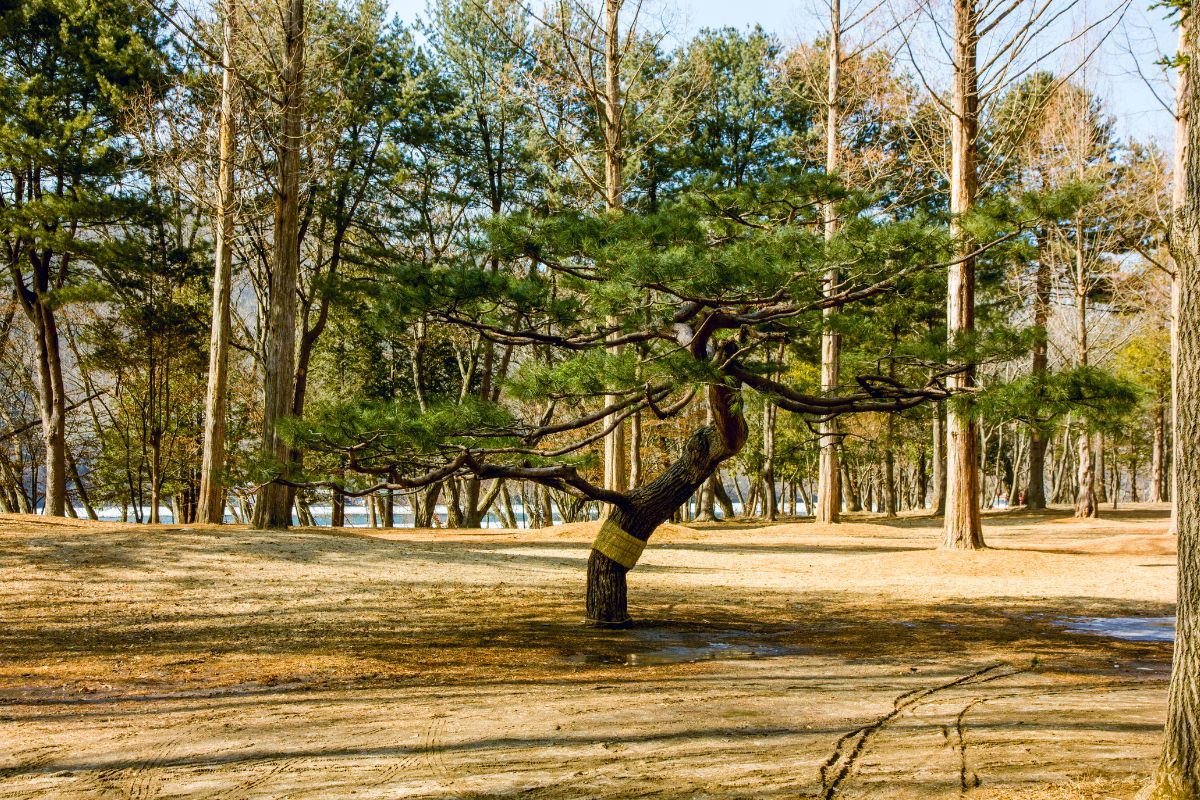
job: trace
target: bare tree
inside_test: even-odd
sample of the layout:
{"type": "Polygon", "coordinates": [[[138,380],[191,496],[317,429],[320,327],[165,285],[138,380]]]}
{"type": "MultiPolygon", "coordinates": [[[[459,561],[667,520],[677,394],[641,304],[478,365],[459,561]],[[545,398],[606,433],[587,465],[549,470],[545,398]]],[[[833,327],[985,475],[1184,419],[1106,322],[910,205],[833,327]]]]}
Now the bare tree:
{"type": "Polygon", "coordinates": [[[225,453],[229,348],[231,335],[231,306],[233,251],[236,138],[235,116],[237,81],[233,66],[237,18],[237,0],[222,0],[222,72],[220,96],[217,197],[215,211],[215,249],[208,381],[205,405],[203,450],[201,460],[200,492],[197,516],[199,521],[218,524],[224,521],[225,494],[222,477],[225,453]]]}

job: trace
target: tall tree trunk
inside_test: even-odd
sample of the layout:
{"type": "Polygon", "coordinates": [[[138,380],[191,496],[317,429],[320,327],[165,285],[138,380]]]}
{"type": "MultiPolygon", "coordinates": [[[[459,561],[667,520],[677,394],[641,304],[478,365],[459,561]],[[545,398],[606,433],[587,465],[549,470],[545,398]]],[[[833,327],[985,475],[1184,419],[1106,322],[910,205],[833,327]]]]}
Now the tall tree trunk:
{"type": "MultiPolygon", "coordinates": [[[[624,0],[605,0],[605,40],[604,44],[605,78],[602,125],[604,136],[605,162],[605,204],[608,212],[617,213],[622,209],[623,181],[623,112],[620,80],[621,56],[619,16],[624,0]]],[[[616,414],[605,417],[605,425],[613,429],[604,437],[604,485],[608,490],[626,491],[628,477],[625,426],[616,414]]],[[[604,395],[605,406],[617,402],[619,398],[613,395],[604,395]]],[[[620,347],[613,347],[609,352],[620,353],[620,347]]]]}
{"type": "Polygon", "coordinates": [[[1092,449],[1091,437],[1084,425],[1078,437],[1078,456],[1077,475],[1078,479],[1075,512],[1075,516],[1081,518],[1093,518],[1098,517],[1098,502],[1095,489],[1094,466],[1095,459],[1092,449]]]}
{"type": "Polygon", "coordinates": [[[946,483],[946,444],[944,406],[941,402],[934,405],[934,411],[932,423],[932,483],[933,495],[930,507],[934,516],[945,514],[946,483]]]}
{"type": "Polygon", "coordinates": [[[916,494],[914,501],[914,507],[919,510],[923,510],[926,506],[928,491],[927,456],[924,447],[921,447],[918,454],[918,461],[916,466],[915,483],[916,494]]]}
{"type": "Polygon", "coordinates": [[[764,397],[763,416],[763,453],[764,457],[762,479],[762,486],[764,505],[764,515],[768,521],[776,521],[778,514],[778,505],[775,482],[774,462],[776,421],[776,406],[768,399],[764,397]]]}
{"type": "Polygon", "coordinates": [[[713,491],[714,476],[710,476],[710,478],[702,484],[698,496],[696,521],[716,521],[714,489],[713,491]]]}
{"type": "Polygon", "coordinates": [[[334,492],[331,501],[331,516],[330,527],[337,528],[345,527],[345,497],[339,493],[334,492]]]}
{"type": "Polygon", "coordinates": [[[894,442],[895,434],[895,414],[887,413],[886,447],[884,454],[883,497],[883,509],[885,516],[890,518],[897,516],[898,506],[895,466],[894,442]]]}
{"type": "Polygon", "coordinates": [[[198,521],[220,525],[224,519],[225,494],[222,477],[224,467],[227,405],[228,359],[231,325],[232,245],[234,234],[235,149],[236,123],[234,114],[236,86],[236,78],[232,63],[236,21],[236,0],[224,0],[222,71],[219,141],[219,171],[217,189],[215,247],[208,382],[206,394],[198,521]]]}
{"type": "MultiPolygon", "coordinates": [[[[45,491],[43,515],[63,517],[66,512],[66,446],[65,441],[66,389],[63,377],[60,340],[55,311],[50,297],[49,260],[47,256],[34,265],[34,290],[28,289],[20,282],[16,291],[19,301],[33,328],[37,341],[38,403],[45,453],[45,491]]],[[[37,481],[35,475],[32,481],[33,508],[37,508],[36,495],[37,481]]]]}
{"type": "MultiPolygon", "coordinates": [[[[1045,456],[1047,444],[1046,432],[1036,424],[1029,428],[1029,467],[1025,498],[1026,508],[1043,510],[1046,506],[1045,481],[1045,456]]],[[[1038,231],[1038,264],[1035,282],[1034,305],[1034,324],[1044,332],[1048,326],[1051,297],[1051,270],[1049,260],[1049,250],[1044,232],[1038,231]]],[[[1048,341],[1043,335],[1034,347],[1032,357],[1031,374],[1036,378],[1045,376],[1048,372],[1048,341]]]]}
{"type": "Polygon", "coordinates": [[[642,446],[643,442],[642,429],[642,414],[640,410],[630,417],[629,444],[629,488],[635,488],[642,483],[642,446]]]}
{"type": "Polygon", "coordinates": [[[1176,191],[1171,246],[1175,266],[1172,404],[1174,419],[1174,472],[1172,489],[1178,545],[1177,622],[1164,742],[1160,760],[1148,793],[1152,800],[1200,799],[1200,448],[1195,447],[1200,438],[1200,127],[1193,113],[1196,87],[1200,82],[1200,60],[1197,53],[1195,24],[1189,7],[1182,9],[1179,53],[1181,64],[1177,86],[1176,191]]]}
{"type": "MultiPolygon", "coordinates": [[[[294,401],[294,383],[297,293],[299,268],[299,230],[300,152],[303,145],[303,101],[305,0],[287,0],[284,12],[284,63],[281,75],[280,88],[283,101],[282,122],[277,152],[273,269],[270,278],[269,314],[264,371],[264,408],[262,454],[288,477],[290,473],[291,451],[280,431],[279,424],[291,412],[294,401]]],[[[293,490],[281,484],[269,483],[260,488],[254,516],[254,526],[258,528],[287,528],[291,523],[293,490]]]]}
{"type": "Polygon", "coordinates": [[[727,520],[735,517],[735,510],[731,499],[725,487],[719,470],[714,473],[709,482],[713,495],[722,512],[722,518],[727,520]]]}
{"type": "MultiPolygon", "coordinates": [[[[839,157],[841,33],[840,0],[830,0],[830,32],[828,44],[828,70],[826,112],[826,173],[831,175],[837,172],[839,157]]],[[[838,425],[835,417],[823,423],[821,430],[816,511],[816,522],[837,523],[840,517],[841,496],[838,425]]],[[[822,392],[830,393],[836,390],[840,379],[840,336],[832,327],[831,320],[834,310],[830,308],[823,311],[823,322],[821,361],[822,392]]],[[[836,208],[833,203],[828,203],[824,210],[824,231],[827,242],[836,235],[838,224],[836,208]]],[[[827,295],[837,291],[838,269],[831,266],[825,275],[824,290],[827,295]]]]}
{"type": "Polygon", "coordinates": [[[1150,497],[1150,502],[1163,502],[1166,498],[1166,485],[1167,479],[1165,467],[1166,450],[1165,423],[1165,410],[1162,402],[1157,402],[1152,411],[1153,433],[1150,497]]]}
{"type": "Polygon", "coordinates": [[[414,528],[428,528],[432,526],[438,500],[442,490],[443,482],[437,482],[420,491],[413,497],[417,497],[414,515],[414,528]]]}
{"type": "MultiPolygon", "coordinates": [[[[952,104],[951,212],[954,216],[953,233],[959,243],[958,258],[949,268],[947,314],[948,334],[951,345],[959,344],[974,331],[975,277],[974,259],[968,255],[974,248],[961,224],[961,218],[974,207],[977,187],[978,80],[977,75],[977,15],[975,0],[954,0],[954,70],[952,104]]],[[[947,480],[944,547],[958,549],[976,549],[985,547],[981,530],[978,442],[977,422],[965,406],[966,398],[959,398],[947,407],[947,480]]],[[[950,389],[970,389],[974,384],[974,366],[968,366],[965,370],[950,377],[947,382],[950,389]]]]}
{"type": "Polygon", "coordinates": [[[158,434],[151,433],[151,456],[149,466],[150,498],[150,505],[149,524],[161,524],[160,505],[162,501],[161,490],[163,479],[161,472],[161,442],[158,434]]]}
{"type": "Polygon", "coordinates": [[[79,470],[77,463],[68,449],[66,452],[69,467],[74,485],[89,520],[98,520],[98,515],[91,501],[84,481],[79,470]]]}
{"type": "MultiPolygon", "coordinates": [[[[554,524],[554,518],[549,489],[539,486],[536,490],[536,494],[541,523],[540,527],[552,527],[554,524]]],[[[564,523],[568,520],[562,519],[564,523]]]]}
{"type": "Polygon", "coordinates": [[[387,529],[391,529],[395,527],[394,508],[394,493],[390,488],[382,492],[379,497],[379,501],[381,506],[381,527],[387,529]]]}
{"type": "MultiPolygon", "coordinates": [[[[1093,451],[1092,434],[1085,419],[1080,426],[1078,443],[1077,488],[1076,493],[1075,516],[1081,518],[1096,518],[1099,510],[1095,478],[1095,460],[1093,451]]],[[[1089,350],[1087,313],[1088,293],[1083,241],[1083,226],[1081,214],[1076,216],[1075,256],[1077,365],[1085,368],[1089,366],[1089,350]]]]}
{"type": "Polygon", "coordinates": [[[43,424],[45,455],[45,493],[43,513],[49,516],[64,516],[66,501],[66,442],[65,437],[66,395],[55,315],[48,306],[43,306],[43,321],[39,333],[43,339],[39,348],[39,369],[42,389],[39,406],[43,424]]]}
{"type": "Polygon", "coordinates": [[[862,512],[863,507],[858,484],[850,467],[844,460],[840,464],[841,470],[841,483],[844,488],[844,499],[847,512],[852,513],[862,512]]]}

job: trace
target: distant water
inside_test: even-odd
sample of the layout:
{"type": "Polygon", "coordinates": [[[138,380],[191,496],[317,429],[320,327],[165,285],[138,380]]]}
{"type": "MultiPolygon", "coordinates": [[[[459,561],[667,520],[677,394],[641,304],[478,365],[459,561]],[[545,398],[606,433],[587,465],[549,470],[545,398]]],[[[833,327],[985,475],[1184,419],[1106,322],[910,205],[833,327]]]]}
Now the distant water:
{"type": "Polygon", "coordinates": [[[1175,634],[1175,616],[1163,617],[1076,617],[1059,620],[1055,622],[1069,632],[1090,634],[1131,641],[1173,641],[1175,634]]]}
{"type": "MultiPolygon", "coordinates": [[[[348,502],[345,509],[345,527],[370,527],[370,515],[366,504],[348,502]]],[[[318,526],[330,526],[332,518],[332,506],[319,504],[308,506],[318,526]]],[[[394,512],[394,525],[399,528],[414,527],[414,514],[411,508],[396,506],[394,512]]],[[[110,506],[97,509],[97,515],[103,521],[122,521],[121,507],[110,506]]],[[[519,527],[528,527],[528,517],[520,501],[513,503],[514,514],[519,527]]],[[[503,522],[494,511],[489,513],[482,524],[483,528],[504,528],[503,522]]],[[[160,518],[163,524],[175,524],[174,515],[169,507],[163,505],[160,509],[160,518]]],[[[448,515],[446,505],[437,505],[436,512],[440,525],[445,526],[448,515]]],[[[236,523],[237,519],[227,508],[225,518],[225,523],[236,523]]],[[[149,520],[150,507],[142,507],[141,520],[149,520]]],[[[553,524],[560,524],[562,520],[556,508],[553,515],[553,524]]],[[[735,514],[741,514],[741,504],[737,502],[733,503],[735,514]]],[[[80,517],[86,517],[86,510],[79,506],[77,512],[80,517]]],[[[126,521],[135,521],[135,516],[131,508],[126,521]]],[[[299,517],[293,514],[293,523],[299,526],[299,517]]],[[[807,513],[802,502],[798,505],[801,513],[807,513]]]]}

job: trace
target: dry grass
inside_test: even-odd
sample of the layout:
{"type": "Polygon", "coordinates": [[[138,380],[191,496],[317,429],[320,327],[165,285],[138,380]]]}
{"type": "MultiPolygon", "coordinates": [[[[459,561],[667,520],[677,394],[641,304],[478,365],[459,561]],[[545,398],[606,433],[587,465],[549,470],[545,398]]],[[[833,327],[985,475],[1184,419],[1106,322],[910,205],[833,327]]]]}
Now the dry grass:
{"type": "Polygon", "coordinates": [[[634,630],[602,633],[580,627],[583,566],[594,524],[525,531],[256,532],[235,528],[122,525],[0,516],[0,797],[612,797],[822,797],[833,797],[1130,798],[1152,762],[1161,722],[1170,645],[1069,634],[1056,621],[1073,616],[1158,616],[1171,613],[1175,576],[1164,507],[1138,506],[1098,521],[1078,522],[1064,512],[989,514],[985,553],[937,551],[939,531],[929,518],[858,519],[834,528],[806,523],[675,526],[659,532],[630,580],[634,630]]]}

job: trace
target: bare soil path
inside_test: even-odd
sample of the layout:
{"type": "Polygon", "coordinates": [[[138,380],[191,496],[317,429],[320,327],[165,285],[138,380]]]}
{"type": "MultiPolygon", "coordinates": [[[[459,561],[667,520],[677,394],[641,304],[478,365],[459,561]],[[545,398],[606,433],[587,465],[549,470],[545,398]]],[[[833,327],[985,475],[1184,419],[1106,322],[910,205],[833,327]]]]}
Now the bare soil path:
{"type": "Polygon", "coordinates": [[[1065,512],[993,514],[985,518],[988,552],[940,552],[936,519],[861,520],[835,527],[798,523],[669,528],[658,533],[629,581],[633,630],[602,633],[580,627],[583,570],[594,525],[530,531],[257,532],[236,528],[118,525],[0,515],[0,798],[671,798],[1132,798],[1154,759],[1164,710],[1171,642],[1127,640],[1093,632],[1093,618],[1161,618],[1173,614],[1175,571],[1166,506],[1135,506],[1097,521],[1076,522],[1065,512]]]}

